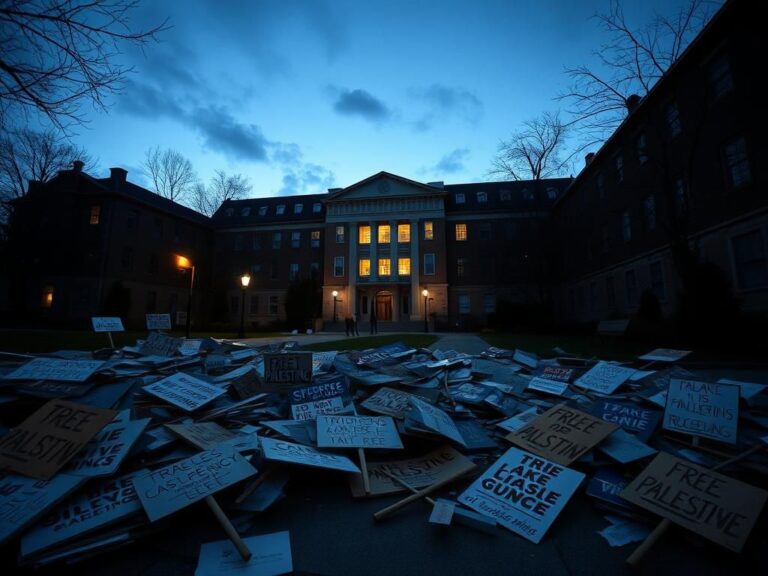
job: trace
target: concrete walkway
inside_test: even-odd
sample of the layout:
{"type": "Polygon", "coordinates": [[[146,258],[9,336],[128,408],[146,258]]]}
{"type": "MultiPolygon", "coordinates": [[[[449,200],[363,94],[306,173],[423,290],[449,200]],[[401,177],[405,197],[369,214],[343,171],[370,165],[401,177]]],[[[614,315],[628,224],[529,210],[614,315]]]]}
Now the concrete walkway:
{"type": "Polygon", "coordinates": [[[486,350],[490,345],[482,339],[474,334],[460,333],[448,333],[440,335],[439,339],[429,346],[430,351],[438,349],[442,351],[453,350],[473,355],[477,355],[486,350]]]}

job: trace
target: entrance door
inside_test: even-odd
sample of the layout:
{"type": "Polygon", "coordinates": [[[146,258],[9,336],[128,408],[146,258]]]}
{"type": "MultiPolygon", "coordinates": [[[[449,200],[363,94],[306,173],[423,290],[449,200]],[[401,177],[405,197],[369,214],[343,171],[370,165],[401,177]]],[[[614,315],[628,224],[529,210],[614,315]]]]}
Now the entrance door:
{"type": "Polygon", "coordinates": [[[392,294],[388,292],[382,292],[376,295],[376,314],[378,321],[392,321],[392,294]]]}

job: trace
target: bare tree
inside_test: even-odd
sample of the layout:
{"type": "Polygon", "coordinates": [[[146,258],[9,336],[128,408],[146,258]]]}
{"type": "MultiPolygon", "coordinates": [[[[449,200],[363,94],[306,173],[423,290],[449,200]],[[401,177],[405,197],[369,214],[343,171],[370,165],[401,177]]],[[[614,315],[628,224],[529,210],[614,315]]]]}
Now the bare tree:
{"type": "Polygon", "coordinates": [[[0,121],[12,111],[27,113],[37,111],[46,115],[55,126],[61,128],[72,122],[83,123],[80,109],[82,102],[89,100],[97,107],[104,107],[104,96],[120,89],[122,78],[132,69],[115,62],[124,44],[144,45],[165,29],[165,22],[148,30],[133,30],[130,24],[130,16],[138,4],[137,0],[0,0],[0,121]]]}
{"type": "Polygon", "coordinates": [[[217,170],[211,179],[210,184],[206,187],[203,183],[199,182],[194,186],[192,204],[197,211],[210,216],[219,208],[224,201],[240,199],[247,195],[251,191],[252,187],[248,179],[240,174],[236,174],[229,176],[222,170],[217,170]]]}
{"type": "Polygon", "coordinates": [[[498,152],[492,163],[490,175],[503,180],[536,180],[560,175],[573,157],[573,152],[563,158],[568,130],[561,121],[558,113],[545,113],[540,116],[524,123],[522,129],[512,134],[510,138],[500,142],[498,152]]]}
{"type": "Polygon", "coordinates": [[[644,96],[677,60],[685,49],[702,28],[711,16],[713,2],[706,0],[690,0],[672,16],[655,15],[652,21],[642,27],[634,28],[627,22],[619,0],[613,0],[608,12],[594,16],[608,39],[595,54],[600,67],[582,66],[567,68],[566,72],[573,82],[570,88],[558,97],[569,105],[568,113],[573,119],[568,123],[577,125],[584,139],[583,147],[603,142],[616,129],[626,116],[628,98],[633,95],[644,96]]]}
{"type": "Polygon", "coordinates": [[[146,151],[144,165],[145,172],[152,182],[154,190],[157,194],[175,202],[181,202],[186,199],[193,190],[197,181],[197,177],[190,161],[177,151],[169,148],[164,150],[157,147],[146,151]]]}

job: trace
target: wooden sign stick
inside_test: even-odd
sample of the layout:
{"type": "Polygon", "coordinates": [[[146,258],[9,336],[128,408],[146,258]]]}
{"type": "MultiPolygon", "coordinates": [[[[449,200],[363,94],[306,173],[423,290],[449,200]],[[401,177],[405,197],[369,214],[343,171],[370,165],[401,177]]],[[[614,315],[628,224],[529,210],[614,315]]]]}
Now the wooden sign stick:
{"type": "Polygon", "coordinates": [[[233,501],[237,504],[242,504],[266,479],[275,469],[275,467],[270,467],[265,470],[261,475],[249,484],[246,487],[240,495],[233,501]]]}
{"type": "Polygon", "coordinates": [[[205,496],[205,501],[228,536],[235,546],[245,562],[250,559],[252,554],[228,518],[212,495],[205,496]]]}
{"type": "Polygon", "coordinates": [[[409,496],[375,513],[374,514],[374,519],[378,521],[383,519],[402,508],[415,501],[420,499],[450,483],[463,474],[463,472],[460,474],[455,474],[416,492],[409,496]]]}
{"type": "Polygon", "coordinates": [[[108,331],[107,333],[109,340],[111,348],[114,349],[115,347],[111,332],[108,331]]]}
{"type": "MultiPolygon", "coordinates": [[[[419,491],[402,479],[394,475],[390,472],[382,468],[381,472],[387,476],[395,482],[408,490],[412,493],[416,494],[419,491]]],[[[425,496],[424,499],[430,504],[434,506],[436,502],[434,499],[428,496],[425,496]]]]}
{"type": "MultiPolygon", "coordinates": [[[[366,456],[363,448],[358,448],[358,453],[365,494],[369,496],[371,491],[370,484],[370,480],[368,472],[366,456]]],[[[353,411],[356,416],[357,414],[357,410],[353,402],[353,411]]]]}
{"type": "MultiPolygon", "coordinates": [[[[671,524],[670,520],[664,518],[656,527],[653,531],[632,554],[626,561],[630,565],[636,565],[650,549],[663,535],[667,530],[671,524]]],[[[720,463],[710,470],[717,471],[746,458],[766,447],[766,445],[758,444],[744,452],[720,463]]]]}

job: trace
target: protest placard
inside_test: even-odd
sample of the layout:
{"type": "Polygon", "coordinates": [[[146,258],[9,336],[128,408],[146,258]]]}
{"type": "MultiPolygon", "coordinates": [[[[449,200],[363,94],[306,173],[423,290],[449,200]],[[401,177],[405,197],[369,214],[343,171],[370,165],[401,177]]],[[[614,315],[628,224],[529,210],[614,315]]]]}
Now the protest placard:
{"type": "Polygon", "coordinates": [[[544,378],[548,380],[553,380],[563,382],[569,382],[573,376],[574,372],[573,368],[566,368],[555,366],[546,366],[541,375],[544,378]]]}
{"type": "Polygon", "coordinates": [[[548,410],[518,431],[507,435],[506,439],[516,445],[566,466],[580,457],[616,429],[618,425],[606,422],[582,411],[568,407],[564,404],[560,404],[548,410]]]}
{"type": "Polygon", "coordinates": [[[537,408],[534,406],[523,411],[503,421],[498,423],[498,426],[510,432],[515,432],[519,430],[538,416],[537,408]]]}
{"type": "Polygon", "coordinates": [[[366,365],[373,368],[377,368],[385,364],[389,363],[394,359],[400,358],[412,354],[416,350],[402,342],[394,342],[396,343],[387,344],[374,349],[365,350],[357,356],[356,363],[359,365],[366,365]]]}
{"type": "Polygon", "coordinates": [[[603,394],[611,394],[627,380],[628,380],[636,370],[600,361],[590,370],[574,381],[577,386],[603,394]]]}
{"type": "Polygon", "coordinates": [[[665,362],[675,362],[680,360],[692,352],[691,351],[685,350],[678,350],[661,348],[657,348],[648,353],[645,354],[638,357],[639,359],[648,361],[665,362]]]}
{"type": "Polygon", "coordinates": [[[464,442],[468,452],[484,451],[498,448],[498,444],[491,438],[486,429],[481,423],[474,419],[466,418],[457,418],[454,422],[464,442]]]}
{"type": "Polygon", "coordinates": [[[347,378],[341,374],[331,378],[319,379],[312,386],[294,389],[290,391],[289,398],[291,405],[292,417],[297,420],[314,420],[318,414],[338,414],[345,410],[344,396],[348,394],[347,378]]]}
{"type": "Polygon", "coordinates": [[[663,424],[663,429],[705,437],[733,444],[737,441],[739,386],[679,379],[671,379],[669,386],[663,424]]]}
{"type": "Polygon", "coordinates": [[[266,459],[296,464],[360,473],[360,469],[347,457],[324,453],[310,447],[265,437],[261,439],[263,454],[266,459]]]}
{"type": "Polygon", "coordinates": [[[140,349],[139,353],[146,356],[158,356],[169,357],[174,355],[182,345],[183,340],[169,335],[157,332],[151,332],[140,349]]]}
{"type": "MultiPolygon", "coordinates": [[[[471,460],[449,445],[445,445],[422,456],[404,460],[381,462],[368,462],[368,470],[370,482],[370,495],[377,495],[397,493],[407,490],[396,482],[384,472],[406,481],[409,486],[416,489],[425,487],[453,477],[457,477],[474,469],[475,465],[471,460]]],[[[359,475],[352,475],[349,479],[353,498],[366,497],[362,479],[359,475]]]]}
{"type": "Polygon", "coordinates": [[[648,457],[656,454],[657,450],[649,446],[633,435],[620,428],[612,433],[600,443],[598,449],[620,463],[624,464],[648,457]]]}
{"type": "Polygon", "coordinates": [[[84,447],[90,439],[112,420],[117,413],[113,410],[99,409],[62,400],[51,400],[31,415],[17,427],[0,439],[0,467],[39,479],[50,479],[84,447]]]}
{"type": "Polygon", "coordinates": [[[134,479],[134,484],[144,509],[152,522],[179,510],[257,473],[256,469],[231,446],[221,445],[134,479]]]}
{"type": "Polygon", "coordinates": [[[198,448],[202,450],[208,450],[223,442],[229,441],[240,436],[213,422],[187,422],[189,423],[171,424],[164,425],[175,434],[179,436],[198,448]]]}
{"type": "Polygon", "coordinates": [[[88,477],[105,476],[114,474],[150,422],[150,418],[136,420],[115,421],[107,425],[90,440],[83,450],[78,453],[67,468],[67,472],[88,477]]]}
{"type": "Polygon", "coordinates": [[[386,387],[382,387],[375,393],[362,402],[361,406],[370,411],[391,416],[398,419],[404,419],[407,414],[410,410],[410,401],[411,395],[405,392],[386,387]]]}
{"type": "Polygon", "coordinates": [[[56,476],[49,481],[43,481],[15,474],[0,472],[0,545],[33,522],[58,502],[74,491],[85,482],[86,478],[63,473],[56,476]]]}
{"type": "Polygon", "coordinates": [[[427,428],[452,440],[466,447],[465,442],[452,419],[444,411],[417,398],[413,395],[410,399],[412,409],[408,416],[421,424],[427,428]]]}
{"type": "Polygon", "coordinates": [[[317,419],[317,442],[319,448],[336,448],[399,449],[403,447],[393,419],[388,416],[339,416],[318,414],[317,419]]]}
{"type": "Polygon", "coordinates": [[[622,498],[690,530],[735,552],[740,552],[768,497],[768,492],[745,483],[662,452],[633,480],[621,494],[622,498]]]}
{"type": "Polygon", "coordinates": [[[454,512],[456,503],[454,502],[443,499],[438,499],[435,503],[429,518],[429,522],[431,523],[443,525],[450,525],[454,512]]]}
{"type": "Polygon", "coordinates": [[[140,512],[142,508],[133,485],[133,479],[140,475],[146,474],[146,470],[128,474],[118,478],[111,478],[94,485],[79,493],[45,516],[29,531],[21,539],[21,555],[27,557],[39,553],[49,548],[57,546],[74,538],[82,536],[113,523],[124,519],[140,512]]]}
{"type": "Polygon", "coordinates": [[[68,360],[48,358],[35,358],[3,377],[7,379],[22,380],[52,380],[72,382],[84,382],[105,363],[101,361],[79,360],[68,360]]]}
{"type": "Polygon", "coordinates": [[[563,394],[568,389],[568,383],[561,381],[555,381],[540,377],[534,377],[528,384],[527,389],[546,393],[559,396],[563,394]]]}
{"type": "Polygon", "coordinates": [[[216,386],[184,373],[176,373],[142,388],[146,392],[164,400],[187,411],[192,411],[197,409],[225,393],[223,388],[216,386]]]}
{"type": "Polygon", "coordinates": [[[587,485],[587,495],[596,499],[607,507],[612,510],[626,511],[631,509],[637,510],[632,504],[620,497],[621,492],[629,485],[629,480],[619,471],[613,468],[608,467],[604,467],[596,470],[595,474],[589,481],[587,485]]]}
{"type": "Polygon", "coordinates": [[[508,529],[535,543],[539,542],[584,478],[583,474],[516,448],[510,448],[459,496],[458,501],[492,518],[508,529]]]}
{"type": "Polygon", "coordinates": [[[94,332],[123,332],[124,328],[121,319],[118,317],[91,317],[94,332]]]}
{"type": "Polygon", "coordinates": [[[146,328],[149,330],[172,330],[171,319],[170,314],[146,314],[146,328]]]}
{"type": "Polygon", "coordinates": [[[264,367],[264,390],[283,392],[287,391],[297,386],[310,384],[312,376],[312,352],[295,352],[287,353],[264,353],[263,357],[264,367]]]}
{"type": "Polygon", "coordinates": [[[293,569],[289,531],[247,537],[242,539],[252,555],[247,561],[240,556],[232,542],[228,540],[205,543],[201,547],[198,565],[194,576],[221,576],[225,574],[229,576],[273,576],[292,573],[293,569]]]}
{"type": "Polygon", "coordinates": [[[291,420],[274,420],[263,422],[264,426],[275,431],[282,436],[305,445],[316,446],[316,423],[308,420],[303,421],[291,420]]]}
{"type": "Polygon", "coordinates": [[[512,359],[516,362],[525,366],[531,369],[535,369],[538,365],[538,359],[535,354],[531,353],[518,349],[516,349],[512,359]]]}
{"type": "Polygon", "coordinates": [[[592,414],[606,421],[617,424],[629,432],[633,433],[642,441],[648,440],[658,424],[661,418],[661,413],[656,410],[642,408],[636,405],[627,404],[609,401],[597,401],[592,410],[592,414]]]}
{"type": "Polygon", "coordinates": [[[179,354],[183,356],[188,356],[193,355],[198,353],[202,344],[202,339],[184,339],[181,345],[178,349],[179,354]]]}
{"type": "Polygon", "coordinates": [[[94,386],[95,382],[69,382],[49,380],[21,381],[15,388],[19,394],[42,398],[56,398],[79,397],[89,392],[94,386]]]}

